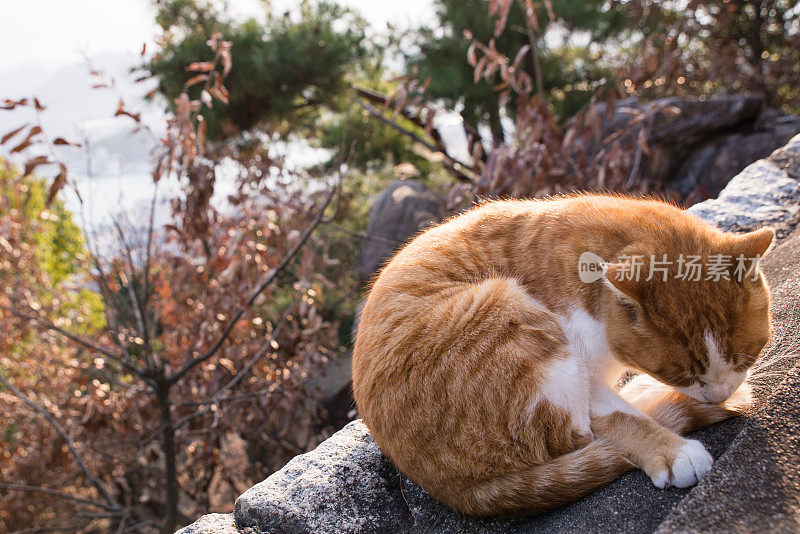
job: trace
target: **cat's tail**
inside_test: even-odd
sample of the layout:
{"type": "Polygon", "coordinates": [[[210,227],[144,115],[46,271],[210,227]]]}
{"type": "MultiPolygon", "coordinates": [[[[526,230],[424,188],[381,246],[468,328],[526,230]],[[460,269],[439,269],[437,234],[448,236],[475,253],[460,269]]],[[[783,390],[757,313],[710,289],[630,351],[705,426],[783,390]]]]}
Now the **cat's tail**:
{"type": "Polygon", "coordinates": [[[606,439],[594,440],[585,447],[555,458],[551,462],[532,466],[510,473],[503,474],[474,485],[458,497],[458,502],[444,503],[459,511],[470,516],[536,514],[571,503],[613,481],[636,466],[622,456],[618,450],[606,439]]]}

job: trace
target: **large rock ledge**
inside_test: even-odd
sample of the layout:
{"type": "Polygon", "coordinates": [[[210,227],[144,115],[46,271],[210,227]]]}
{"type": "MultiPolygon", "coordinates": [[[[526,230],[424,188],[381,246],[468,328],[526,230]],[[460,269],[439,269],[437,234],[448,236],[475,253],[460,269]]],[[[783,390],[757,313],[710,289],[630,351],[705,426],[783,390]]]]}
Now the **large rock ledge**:
{"type": "Polygon", "coordinates": [[[748,230],[768,224],[777,228],[782,242],[762,264],[773,291],[774,337],[763,359],[771,363],[756,392],[757,401],[749,417],[729,420],[695,434],[718,461],[707,477],[696,488],[658,490],[641,471],[632,472],[578,502],[542,516],[513,519],[468,519],[447,509],[398,472],[383,455],[361,421],[352,422],[314,450],[293,459],[286,466],[239,497],[232,515],[211,514],[180,531],[184,534],[348,533],[419,532],[503,533],[544,532],[707,532],[746,531],[796,532],[800,527],[800,430],[800,366],[797,351],[800,321],[795,309],[800,287],[800,232],[795,232],[800,216],[800,135],[786,146],[743,170],[717,198],[691,207],[691,212],[728,230],[748,230]]]}

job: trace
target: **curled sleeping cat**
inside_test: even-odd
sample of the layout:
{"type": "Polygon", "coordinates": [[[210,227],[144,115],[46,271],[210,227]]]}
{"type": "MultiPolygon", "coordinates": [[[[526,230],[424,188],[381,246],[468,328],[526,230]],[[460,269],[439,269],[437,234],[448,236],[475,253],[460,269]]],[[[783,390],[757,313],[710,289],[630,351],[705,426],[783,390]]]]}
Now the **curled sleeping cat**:
{"type": "Polygon", "coordinates": [[[713,460],[700,442],[683,438],[682,434],[743,412],[750,400],[745,377],[770,337],[769,290],[761,272],[752,269],[745,278],[733,276],[736,264],[722,267],[723,276],[680,279],[680,256],[700,256],[700,264],[710,272],[717,256],[756,258],[768,251],[775,233],[769,228],[742,235],[726,234],[684,211],[659,201],[597,195],[583,195],[544,200],[488,202],[420,235],[391,260],[374,283],[362,312],[353,357],[353,390],[359,412],[380,447],[397,468],[450,508],[471,515],[502,515],[540,512],[575,500],[636,467],[643,469],[657,487],[689,487],[708,473],[713,460]],[[578,265],[582,253],[590,251],[606,261],[596,281],[581,282],[578,265]],[[650,277],[646,261],[640,277],[629,276],[636,257],[672,260],[668,270],[650,277]],[[628,369],[641,373],[619,390],[620,379],[628,369]]]}

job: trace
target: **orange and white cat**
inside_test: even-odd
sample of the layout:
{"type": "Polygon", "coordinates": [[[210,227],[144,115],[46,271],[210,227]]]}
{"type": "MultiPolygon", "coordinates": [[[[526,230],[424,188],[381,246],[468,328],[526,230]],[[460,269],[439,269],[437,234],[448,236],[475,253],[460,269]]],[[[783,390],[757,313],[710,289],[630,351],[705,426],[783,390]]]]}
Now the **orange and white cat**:
{"type": "Polygon", "coordinates": [[[503,515],[539,512],[571,502],[638,466],[660,487],[690,487],[711,469],[712,459],[701,443],[679,435],[743,412],[749,401],[749,389],[744,379],[770,336],[769,290],[761,272],[741,279],[733,275],[734,266],[722,266],[723,276],[680,279],[681,256],[697,256],[706,268],[719,256],[756,258],[766,253],[775,235],[769,228],[738,236],[722,232],[685,211],[658,201],[599,195],[582,195],[543,200],[488,202],[418,236],[388,263],[371,288],[362,313],[353,356],[353,390],[359,412],[383,452],[412,480],[449,507],[468,515],[503,515]],[[662,275],[624,276],[638,257],[676,259],[662,275]],[[598,280],[587,283],[580,280],[578,266],[582,253],[592,252],[607,262],[598,280]],[[641,373],[620,389],[616,386],[627,369],[641,373]]]}

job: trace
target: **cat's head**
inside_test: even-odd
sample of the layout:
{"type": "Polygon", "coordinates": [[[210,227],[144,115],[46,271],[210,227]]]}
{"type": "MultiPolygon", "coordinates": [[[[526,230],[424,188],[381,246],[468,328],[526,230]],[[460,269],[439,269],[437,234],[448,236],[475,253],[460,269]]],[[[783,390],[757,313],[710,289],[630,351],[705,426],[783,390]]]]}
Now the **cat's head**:
{"type": "Polygon", "coordinates": [[[755,258],[763,257],[773,241],[774,230],[762,229],[748,234],[738,235],[715,232],[700,239],[670,242],[664,247],[663,242],[630,246],[613,262],[605,265],[603,308],[610,348],[617,358],[702,402],[721,403],[739,387],[769,339],[771,328],[769,309],[769,289],[759,269],[752,269],[755,258]],[[689,273],[690,262],[701,267],[698,281],[695,272],[689,273]],[[635,276],[637,257],[643,258],[639,277],[635,276]]]}

